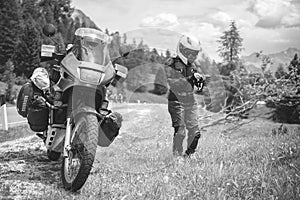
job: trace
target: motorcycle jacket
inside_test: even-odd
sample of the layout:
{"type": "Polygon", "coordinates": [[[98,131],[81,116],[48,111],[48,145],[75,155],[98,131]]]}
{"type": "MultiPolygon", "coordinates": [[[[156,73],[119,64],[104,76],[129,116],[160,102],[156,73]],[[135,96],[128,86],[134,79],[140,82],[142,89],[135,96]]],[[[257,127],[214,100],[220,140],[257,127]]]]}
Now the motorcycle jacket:
{"type": "Polygon", "coordinates": [[[193,75],[196,72],[201,73],[197,68],[195,64],[187,63],[187,65],[184,64],[179,57],[174,57],[176,58],[170,58],[166,61],[165,65],[165,69],[168,85],[169,83],[169,91],[168,100],[171,101],[192,102],[194,102],[194,89],[195,83],[193,75]]]}

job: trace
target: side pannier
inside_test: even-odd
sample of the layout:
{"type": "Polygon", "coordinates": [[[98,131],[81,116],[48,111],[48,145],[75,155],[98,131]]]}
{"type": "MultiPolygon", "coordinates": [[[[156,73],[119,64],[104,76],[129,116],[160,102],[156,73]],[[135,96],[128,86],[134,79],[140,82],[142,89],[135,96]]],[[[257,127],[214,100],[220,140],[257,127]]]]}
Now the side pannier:
{"type": "Polygon", "coordinates": [[[20,90],[20,91],[17,98],[17,111],[21,116],[26,117],[29,125],[31,129],[32,130],[36,132],[41,132],[47,130],[49,117],[49,109],[41,98],[42,97],[44,97],[42,90],[35,86],[33,82],[29,82],[25,84],[24,84],[20,90]]]}
{"type": "Polygon", "coordinates": [[[106,147],[110,145],[118,135],[122,124],[123,119],[121,114],[117,112],[114,112],[105,117],[105,118],[101,123],[99,127],[98,138],[98,144],[99,146],[106,147]]]}

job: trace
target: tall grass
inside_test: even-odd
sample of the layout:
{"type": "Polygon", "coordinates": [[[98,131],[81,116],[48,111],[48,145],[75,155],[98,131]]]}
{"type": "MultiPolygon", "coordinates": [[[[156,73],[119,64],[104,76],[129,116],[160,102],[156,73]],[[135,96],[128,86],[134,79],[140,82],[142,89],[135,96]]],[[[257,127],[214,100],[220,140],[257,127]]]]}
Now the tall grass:
{"type": "MultiPolygon", "coordinates": [[[[126,151],[121,142],[116,141],[115,146],[98,151],[99,155],[94,168],[84,188],[78,194],[72,194],[64,191],[59,183],[53,185],[39,195],[33,197],[39,199],[146,199],[296,199],[300,199],[300,139],[299,128],[290,127],[286,134],[273,135],[271,130],[279,125],[264,124],[260,123],[247,126],[233,133],[227,133],[217,129],[212,132],[208,131],[203,134],[197,153],[189,160],[171,156],[171,143],[164,140],[165,146],[159,146],[160,153],[147,153],[136,155],[132,152],[126,157],[123,151],[126,151]],[[121,153],[124,157],[119,157],[121,153]],[[265,128],[257,128],[259,126],[265,128]]],[[[171,139],[171,134],[165,136],[166,139],[171,139]]]]}

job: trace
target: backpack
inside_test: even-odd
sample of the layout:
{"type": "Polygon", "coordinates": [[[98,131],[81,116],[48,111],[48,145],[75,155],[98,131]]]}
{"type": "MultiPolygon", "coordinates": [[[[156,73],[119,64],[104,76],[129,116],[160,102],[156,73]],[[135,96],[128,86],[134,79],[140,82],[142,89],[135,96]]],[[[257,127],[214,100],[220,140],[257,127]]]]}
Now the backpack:
{"type": "Polygon", "coordinates": [[[16,104],[18,114],[19,114],[23,117],[27,117],[28,113],[28,109],[32,101],[33,97],[33,91],[32,82],[28,82],[22,86],[18,94],[16,104]]]}

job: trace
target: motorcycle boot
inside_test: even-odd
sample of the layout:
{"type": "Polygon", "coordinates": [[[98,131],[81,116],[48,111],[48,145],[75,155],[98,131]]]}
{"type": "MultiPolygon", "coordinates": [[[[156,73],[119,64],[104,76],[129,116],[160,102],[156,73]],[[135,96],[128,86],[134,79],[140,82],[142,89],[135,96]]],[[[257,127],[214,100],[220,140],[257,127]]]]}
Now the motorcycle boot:
{"type": "Polygon", "coordinates": [[[178,127],[174,127],[175,130],[173,140],[173,155],[177,156],[181,156],[183,151],[183,141],[185,137],[185,128],[184,126],[180,126],[178,127]]]}
{"type": "Polygon", "coordinates": [[[193,127],[195,128],[190,129],[188,133],[187,146],[187,150],[185,152],[184,156],[189,156],[194,153],[195,153],[195,151],[198,145],[198,142],[201,136],[200,131],[199,132],[198,127],[193,127]]]}

